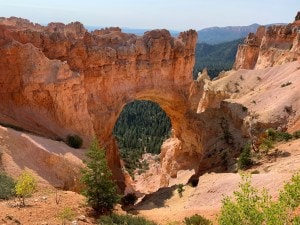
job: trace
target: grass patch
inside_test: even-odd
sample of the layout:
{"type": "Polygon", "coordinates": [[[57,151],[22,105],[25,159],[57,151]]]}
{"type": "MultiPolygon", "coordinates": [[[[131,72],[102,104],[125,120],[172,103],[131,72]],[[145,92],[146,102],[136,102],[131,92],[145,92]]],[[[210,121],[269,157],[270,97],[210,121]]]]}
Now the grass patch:
{"type": "Polygon", "coordinates": [[[113,214],[106,216],[101,216],[97,223],[100,225],[157,225],[155,222],[148,220],[142,217],[129,215],[122,215],[114,214],[113,212],[113,214]]]}

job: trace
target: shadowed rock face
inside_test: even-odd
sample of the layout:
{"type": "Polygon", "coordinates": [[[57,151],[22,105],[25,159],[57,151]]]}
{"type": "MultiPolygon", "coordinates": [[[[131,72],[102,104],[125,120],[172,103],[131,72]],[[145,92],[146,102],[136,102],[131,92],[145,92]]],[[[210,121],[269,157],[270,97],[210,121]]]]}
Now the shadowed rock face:
{"type": "Polygon", "coordinates": [[[243,44],[239,46],[234,66],[232,67],[235,69],[257,69],[269,67],[283,64],[289,62],[296,61],[300,59],[300,24],[298,18],[299,14],[298,12],[295,22],[287,25],[276,25],[268,27],[267,28],[262,26],[258,28],[256,34],[250,33],[245,40],[243,44]]]}
{"type": "Polygon", "coordinates": [[[192,30],[181,33],[178,38],[173,38],[167,30],[155,30],[147,32],[141,37],[131,34],[122,33],[119,28],[111,28],[88,33],[79,21],[66,25],[59,23],[51,23],[46,27],[31,23],[27,20],[15,18],[0,18],[0,93],[1,103],[0,107],[1,121],[15,124],[24,128],[52,138],[64,138],[67,134],[76,133],[83,137],[87,146],[92,137],[97,137],[108,149],[107,157],[115,175],[122,181],[118,153],[112,133],[116,121],[122,109],[125,104],[136,99],[150,100],[158,103],[170,117],[176,137],[181,140],[181,151],[199,155],[203,149],[197,145],[201,138],[201,134],[196,133],[194,128],[202,125],[194,123],[193,106],[189,101],[194,61],[194,52],[198,34],[192,30]]]}

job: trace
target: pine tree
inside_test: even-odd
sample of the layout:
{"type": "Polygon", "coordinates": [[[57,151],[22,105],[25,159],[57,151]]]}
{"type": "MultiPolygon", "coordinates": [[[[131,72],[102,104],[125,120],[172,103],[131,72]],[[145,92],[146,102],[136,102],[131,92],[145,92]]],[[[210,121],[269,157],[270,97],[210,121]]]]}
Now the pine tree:
{"type": "Polygon", "coordinates": [[[87,159],[83,162],[86,164],[86,168],[82,169],[82,176],[81,181],[86,185],[83,195],[87,196],[87,201],[89,205],[91,205],[94,210],[101,213],[110,212],[118,202],[120,198],[117,193],[117,189],[116,185],[112,179],[112,175],[111,171],[108,166],[105,156],[105,149],[99,146],[98,141],[94,140],[90,146],[86,154],[87,159]]]}

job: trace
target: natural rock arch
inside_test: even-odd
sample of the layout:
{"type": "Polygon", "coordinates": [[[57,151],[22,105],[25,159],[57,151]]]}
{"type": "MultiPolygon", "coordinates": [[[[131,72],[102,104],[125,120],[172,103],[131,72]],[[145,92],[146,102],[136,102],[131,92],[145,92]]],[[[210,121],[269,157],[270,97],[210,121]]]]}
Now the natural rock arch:
{"type": "Polygon", "coordinates": [[[45,27],[15,18],[5,19],[1,18],[0,23],[0,52],[2,56],[0,60],[0,82],[1,90],[5,90],[0,93],[3,103],[0,107],[1,120],[12,122],[29,130],[51,137],[64,137],[72,132],[81,135],[87,144],[93,136],[98,137],[108,150],[108,161],[116,177],[122,182],[122,174],[120,168],[119,158],[112,132],[115,123],[123,107],[127,103],[136,99],[143,100],[150,100],[159,104],[170,118],[177,138],[181,141],[180,151],[195,154],[201,153],[201,135],[194,131],[199,124],[191,122],[194,118],[197,106],[192,104],[193,92],[190,88],[193,83],[192,74],[194,63],[194,52],[198,34],[192,30],[182,33],[176,38],[172,37],[167,30],[154,30],[146,33],[141,37],[131,34],[123,34],[119,28],[99,30],[90,33],[78,22],[66,25],[58,23],[52,23],[45,27]]]}

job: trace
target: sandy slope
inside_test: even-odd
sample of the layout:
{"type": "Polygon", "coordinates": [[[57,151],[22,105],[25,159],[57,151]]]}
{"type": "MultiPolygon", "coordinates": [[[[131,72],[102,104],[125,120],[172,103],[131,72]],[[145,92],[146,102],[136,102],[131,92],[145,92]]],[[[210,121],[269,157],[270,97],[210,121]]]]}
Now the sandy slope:
{"type": "Polygon", "coordinates": [[[225,101],[235,102],[240,103],[247,107],[249,111],[254,112],[258,115],[258,120],[264,123],[275,124],[279,122],[286,124],[289,131],[294,131],[300,129],[300,103],[300,62],[297,61],[288,63],[282,65],[264,69],[256,70],[246,70],[230,71],[226,73],[226,76],[218,80],[212,82],[212,87],[215,91],[220,90],[225,90],[231,93],[231,98],[225,101]],[[289,107],[291,111],[286,111],[287,107],[289,107]]]}
{"type": "MultiPolygon", "coordinates": [[[[193,188],[189,186],[185,186],[185,190],[182,198],[179,198],[176,188],[166,188],[162,189],[156,193],[147,200],[139,204],[136,209],[138,213],[161,224],[166,224],[173,221],[183,221],[184,217],[192,215],[196,213],[203,215],[210,219],[215,220],[221,206],[221,201],[224,196],[231,195],[235,189],[236,190],[241,179],[239,174],[229,173],[220,173],[218,174],[212,173],[201,176],[197,187],[193,188]]],[[[300,170],[300,139],[286,143],[282,143],[275,147],[285,152],[290,154],[286,157],[279,157],[279,158],[266,161],[261,165],[257,166],[249,171],[256,170],[260,171],[260,174],[252,174],[252,182],[254,186],[260,189],[267,188],[270,194],[274,197],[278,196],[278,192],[283,186],[285,182],[289,181],[293,173],[300,170]]]]}
{"type": "Polygon", "coordinates": [[[0,149],[3,153],[2,158],[2,167],[7,173],[16,178],[25,169],[30,171],[38,177],[40,185],[49,186],[53,186],[59,188],[75,190],[78,189],[78,185],[76,181],[78,178],[80,167],[83,165],[81,160],[84,154],[84,149],[75,149],[68,147],[65,143],[51,140],[33,135],[16,131],[11,129],[0,126],[0,149]]]}

